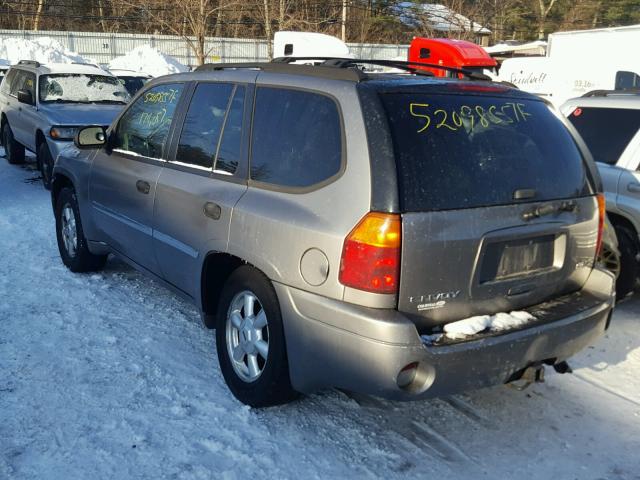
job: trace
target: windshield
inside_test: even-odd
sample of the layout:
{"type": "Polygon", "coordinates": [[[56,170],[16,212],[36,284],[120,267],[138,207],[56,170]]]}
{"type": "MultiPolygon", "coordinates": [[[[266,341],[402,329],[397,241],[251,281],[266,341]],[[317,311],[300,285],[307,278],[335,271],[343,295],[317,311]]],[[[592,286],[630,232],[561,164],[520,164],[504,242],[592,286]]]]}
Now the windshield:
{"type": "Polygon", "coordinates": [[[40,77],[39,94],[40,102],[90,103],[127,103],[130,97],[127,91],[115,77],[103,75],[79,74],[58,74],[54,75],[47,75],[40,77]]]}
{"type": "Polygon", "coordinates": [[[529,200],[542,201],[575,197],[589,193],[586,170],[580,153],[568,131],[543,102],[535,100],[506,98],[483,95],[396,94],[391,93],[382,95],[389,119],[396,157],[401,204],[405,211],[420,211],[470,208],[514,203],[516,191],[527,190],[533,193],[529,200]]]}

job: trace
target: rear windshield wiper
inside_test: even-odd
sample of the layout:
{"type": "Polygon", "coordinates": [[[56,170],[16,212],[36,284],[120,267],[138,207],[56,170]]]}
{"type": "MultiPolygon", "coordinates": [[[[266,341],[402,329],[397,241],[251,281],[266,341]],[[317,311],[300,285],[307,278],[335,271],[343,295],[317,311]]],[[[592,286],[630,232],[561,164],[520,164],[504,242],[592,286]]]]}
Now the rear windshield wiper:
{"type": "Polygon", "coordinates": [[[572,200],[564,201],[559,204],[549,204],[541,206],[537,206],[528,211],[524,212],[522,215],[523,220],[527,221],[544,216],[549,215],[556,213],[563,212],[570,212],[575,211],[577,207],[577,203],[572,200]]]}

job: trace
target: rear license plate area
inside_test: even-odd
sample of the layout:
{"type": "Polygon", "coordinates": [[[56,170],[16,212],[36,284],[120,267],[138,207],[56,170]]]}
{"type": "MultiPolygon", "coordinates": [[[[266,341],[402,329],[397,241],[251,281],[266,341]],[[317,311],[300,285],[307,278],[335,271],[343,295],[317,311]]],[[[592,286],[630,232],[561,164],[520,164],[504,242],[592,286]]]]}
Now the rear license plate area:
{"type": "Polygon", "coordinates": [[[500,281],[547,271],[554,269],[554,247],[557,236],[552,234],[532,238],[505,240],[493,242],[487,245],[484,251],[480,273],[480,283],[500,281]]]}

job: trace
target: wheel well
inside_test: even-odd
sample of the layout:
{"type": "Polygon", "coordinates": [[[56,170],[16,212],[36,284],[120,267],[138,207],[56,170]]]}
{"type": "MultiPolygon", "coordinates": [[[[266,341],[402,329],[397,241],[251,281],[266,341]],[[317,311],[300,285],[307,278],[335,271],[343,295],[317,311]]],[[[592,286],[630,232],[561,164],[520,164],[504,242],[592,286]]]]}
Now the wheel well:
{"type": "Polygon", "coordinates": [[[66,187],[73,189],[74,185],[70,179],[64,175],[60,174],[56,174],[52,180],[51,197],[52,195],[52,205],[55,210],[58,196],[62,189],[66,187]]]}
{"type": "Polygon", "coordinates": [[[239,258],[228,254],[216,252],[211,252],[205,259],[202,271],[201,282],[201,293],[203,316],[205,325],[209,328],[214,328],[219,299],[224,285],[231,274],[238,268],[247,263],[239,258]]]}
{"type": "Polygon", "coordinates": [[[637,246],[640,250],[640,240],[638,237],[638,233],[632,222],[623,216],[612,212],[607,212],[607,216],[608,216],[611,223],[615,228],[616,225],[623,226],[631,231],[633,235],[633,238],[637,246]]]}

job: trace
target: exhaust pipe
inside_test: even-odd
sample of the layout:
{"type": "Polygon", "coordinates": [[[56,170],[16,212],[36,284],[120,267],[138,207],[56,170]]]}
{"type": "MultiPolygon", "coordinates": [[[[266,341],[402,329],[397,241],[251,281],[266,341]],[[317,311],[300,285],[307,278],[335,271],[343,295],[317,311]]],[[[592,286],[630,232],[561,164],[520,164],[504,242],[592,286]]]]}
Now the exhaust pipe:
{"type": "MultiPolygon", "coordinates": [[[[532,365],[514,374],[506,383],[506,385],[519,391],[525,390],[529,386],[534,383],[544,383],[544,365],[540,363],[532,365]]],[[[555,371],[560,374],[572,373],[573,371],[567,362],[563,361],[556,363],[552,363],[552,361],[545,361],[545,363],[552,365],[555,371]]]]}
{"type": "Polygon", "coordinates": [[[533,383],[544,383],[544,367],[541,363],[537,365],[532,365],[526,368],[519,373],[514,375],[514,378],[508,381],[506,385],[519,391],[523,391],[533,383]]]}

